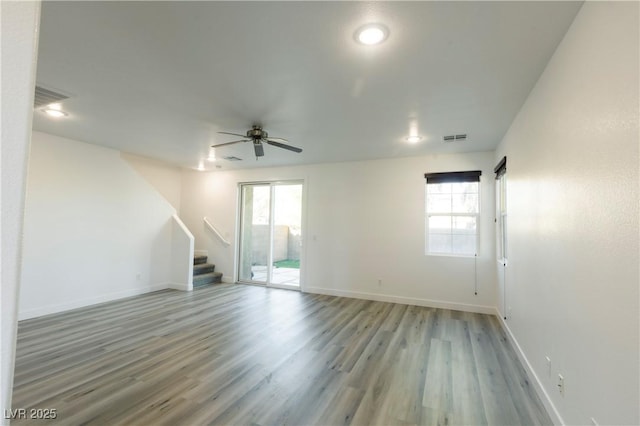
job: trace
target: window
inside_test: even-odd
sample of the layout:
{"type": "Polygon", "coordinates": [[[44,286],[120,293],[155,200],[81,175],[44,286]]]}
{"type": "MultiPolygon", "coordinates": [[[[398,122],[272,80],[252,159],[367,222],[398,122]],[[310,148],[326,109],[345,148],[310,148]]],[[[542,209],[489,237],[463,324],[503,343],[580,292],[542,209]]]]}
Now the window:
{"type": "Polygon", "coordinates": [[[426,182],[426,234],[425,238],[426,254],[473,256],[477,255],[479,217],[480,209],[480,179],[481,171],[471,171],[469,172],[435,173],[425,174],[426,182]]]}
{"type": "Polygon", "coordinates": [[[497,234],[496,238],[497,246],[497,258],[504,263],[507,258],[507,234],[506,230],[507,226],[507,209],[506,176],[506,158],[505,156],[495,168],[494,171],[496,174],[496,228],[497,234]]]}

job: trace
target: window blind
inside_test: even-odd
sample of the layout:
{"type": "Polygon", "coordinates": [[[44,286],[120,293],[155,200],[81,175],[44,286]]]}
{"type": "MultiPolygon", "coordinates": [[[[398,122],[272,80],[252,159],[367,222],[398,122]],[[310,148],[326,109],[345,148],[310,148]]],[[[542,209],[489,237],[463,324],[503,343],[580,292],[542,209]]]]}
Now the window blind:
{"type": "Polygon", "coordinates": [[[506,173],[506,168],[507,158],[505,155],[494,169],[494,171],[496,174],[496,179],[498,179],[503,175],[506,173]]]}
{"type": "Polygon", "coordinates": [[[425,173],[424,177],[425,177],[427,184],[451,183],[464,182],[479,182],[482,172],[478,170],[476,171],[448,172],[438,173],[425,173]]]}

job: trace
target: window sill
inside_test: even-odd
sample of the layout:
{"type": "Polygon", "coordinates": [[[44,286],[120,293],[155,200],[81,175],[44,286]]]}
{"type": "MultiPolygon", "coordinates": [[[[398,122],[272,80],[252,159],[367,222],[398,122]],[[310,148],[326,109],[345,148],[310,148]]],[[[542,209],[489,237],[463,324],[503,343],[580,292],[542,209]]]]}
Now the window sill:
{"type": "Polygon", "coordinates": [[[465,254],[445,253],[426,253],[425,256],[443,257],[464,258],[471,258],[478,257],[478,255],[476,254],[465,254]]]}

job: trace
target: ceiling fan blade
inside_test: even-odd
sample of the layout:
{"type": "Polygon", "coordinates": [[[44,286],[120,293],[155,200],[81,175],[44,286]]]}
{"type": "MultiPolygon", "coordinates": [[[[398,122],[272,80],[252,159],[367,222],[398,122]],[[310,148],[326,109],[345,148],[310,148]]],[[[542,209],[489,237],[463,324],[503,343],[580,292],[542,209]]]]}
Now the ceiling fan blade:
{"type": "Polygon", "coordinates": [[[232,135],[242,137],[244,138],[248,136],[245,134],[239,134],[227,132],[226,132],[221,131],[216,133],[223,134],[232,135]]]}
{"type": "Polygon", "coordinates": [[[256,157],[259,157],[264,156],[264,150],[263,145],[259,142],[254,142],[254,149],[256,157]]]}
{"type": "Polygon", "coordinates": [[[250,141],[249,139],[246,139],[242,140],[238,140],[229,142],[211,146],[212,148],[216,148],[224,146],[238,143],[242,142],[246,142],[250,141]]]}
{"type": "Polygon", "coordinates": [[[264,141],[269,144],[277,147],[289,150],[294,152],[299,153],[303,151],[301,148],[299,148],[285,144],[270,140],[271,139],[267,139],[264,141]]]}
{"type": "Polygon", "coordinates": [[[283,138],[273,137],[270,136],[266,139],[271,140],[286,142],[290,142],[288,140],[283,138]]]}

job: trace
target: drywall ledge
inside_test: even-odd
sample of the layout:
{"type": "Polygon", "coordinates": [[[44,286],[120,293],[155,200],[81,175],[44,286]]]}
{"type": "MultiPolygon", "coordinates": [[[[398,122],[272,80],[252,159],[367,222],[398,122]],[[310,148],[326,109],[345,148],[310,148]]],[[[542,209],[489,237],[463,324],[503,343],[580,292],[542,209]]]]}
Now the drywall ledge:
{"type": "Polygon", "coordinates": [[[171,277],[172,281],[167,287],[185,291],[191,291],[193,288],[193,277],[194,241],[194,237],[179,217],[175,213],[172,217],[171,268],[171,277]]]}

